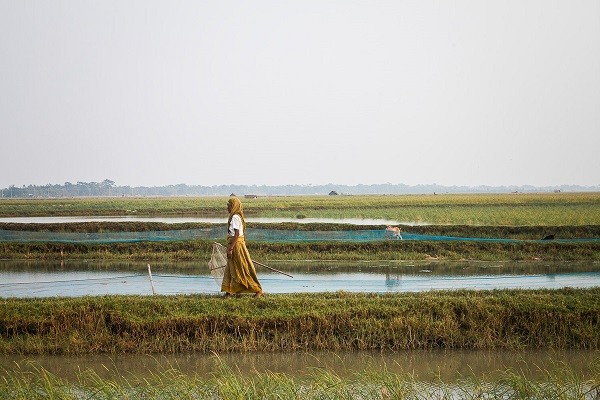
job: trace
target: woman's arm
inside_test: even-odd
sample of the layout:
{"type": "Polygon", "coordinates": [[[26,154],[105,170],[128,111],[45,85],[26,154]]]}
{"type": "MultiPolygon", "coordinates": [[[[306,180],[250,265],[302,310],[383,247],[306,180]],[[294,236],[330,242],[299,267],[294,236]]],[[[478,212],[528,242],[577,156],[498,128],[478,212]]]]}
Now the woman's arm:
{"type": "Polygon", "coordinates": [[[239,236],[239,229],[234,229],[234,235],[232,238],[231,242],[228,247],[227,252],[228,256],[231,256],[235,245],[239,236]]]}

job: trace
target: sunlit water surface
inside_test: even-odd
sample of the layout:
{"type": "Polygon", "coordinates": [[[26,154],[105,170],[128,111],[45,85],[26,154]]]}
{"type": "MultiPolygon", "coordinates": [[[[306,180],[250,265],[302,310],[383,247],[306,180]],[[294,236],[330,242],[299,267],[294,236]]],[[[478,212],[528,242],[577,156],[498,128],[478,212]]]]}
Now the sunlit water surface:
{"type": "MultiPolygon", "coordinates": [[[[334,292],[338,291],[383,293],[398,292],[419,292],[433,290],[455,290],[530,289],[587,288],[600,286],[600,269],[598,263],[535,263],[439,262],[425,263],[379,262],[273,262],[268,265],[292,276],[288,276],[257,266],[259,279],[266,293],[299,293],[334,292]]],[[[220,283],[209,274],[207,260],[182,263],[151,263],[152,283],[146,263],[135,263],[87,261],[76,261],[56,262],[0,260],[0,297],[37,297],[103,295],[149,295],[153,293],[161,295],[186,294],[219,294],[220,283]]]]}

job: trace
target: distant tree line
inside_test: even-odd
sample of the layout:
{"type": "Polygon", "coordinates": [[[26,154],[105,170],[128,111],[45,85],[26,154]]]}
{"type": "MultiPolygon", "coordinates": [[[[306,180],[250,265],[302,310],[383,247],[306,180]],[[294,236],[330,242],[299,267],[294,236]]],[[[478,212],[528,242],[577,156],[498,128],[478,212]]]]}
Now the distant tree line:
{"type": "Polygon", "coordinates": [[[0,198],[49,198],[72,197],[140,197],[163,196],[226,196],[233,194],[240,196],[313,195],[326,195],[335,193],[341,195],[380,194],[432,194],[455,193],[492,193],[571,192],[600,192],[600,185],[591,186],[566,185],[549,187],[523,186],[445,186],[433,184],[429,185],[381,184],[338,185],[334,184],[318,185],[280,185],[276,186],[258,185],[219,185],[209,186],[178,184],[174,185],[148,187],[144,186],[117,186],[114,181],[106,179],[101,182],[83,182],[58,184],[11,186],[0,190],[0,198]]]}

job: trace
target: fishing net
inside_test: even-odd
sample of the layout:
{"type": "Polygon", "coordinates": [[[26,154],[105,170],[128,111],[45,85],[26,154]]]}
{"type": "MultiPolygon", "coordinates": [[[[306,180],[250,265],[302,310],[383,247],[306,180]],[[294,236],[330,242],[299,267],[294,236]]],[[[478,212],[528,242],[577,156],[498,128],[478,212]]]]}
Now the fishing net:
{"type": "Polygon", "coordinates": [[[219,287],[220,288],[222,283],[225,267],[227,264],[227,256],[225,252],[225,247],[217,243],[213,243],[211,257],[208,263],[210,273],[219,287]]]}
{"type": "MultiPolygon", "coordinates": [[[[23,231],[0,230],[0,242],[46,242],[103,244],[141,242],[145,241],[158,242],[162,241],[167,242],[193,240],[220,240],[224,237],[222,225],[209,228],[157,231],[129,232],[95,232],[91,233],[73,232],[23,231]]],[[[247,228],[248,236],[252,237],[252,242],[321,242],[330,241],[353,242],[369,242],[387,240],[401,240],[384,229],[312,231],[290,230],[281,230],[261,228],[247,228]]],[[[416,241],[470,241],[515,243],[528,241],[505,238],[480,238],[417,234],[403,231],[401,235],[403,240],[416,241]]],[[[554,242],[574,243],[583,242],[599,242],[600,238],[582,238],[578,239],[558,239],[551,241],[536,241],[545,243],[554,242]]]]}

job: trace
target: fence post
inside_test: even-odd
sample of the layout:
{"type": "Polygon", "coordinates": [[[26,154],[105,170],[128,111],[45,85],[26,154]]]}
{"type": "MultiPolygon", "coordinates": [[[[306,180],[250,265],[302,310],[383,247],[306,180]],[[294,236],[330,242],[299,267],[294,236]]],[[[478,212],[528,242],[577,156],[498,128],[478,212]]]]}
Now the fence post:
{"type": "Polygon", "coordinates": [[[148,270],[151,286],[152,290],[152,294],[155,295],[156,295],[156,293],[152,276],[150,264],[148,264],[148,270]]]}

